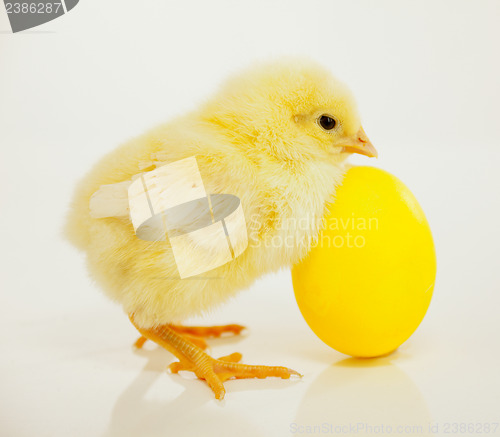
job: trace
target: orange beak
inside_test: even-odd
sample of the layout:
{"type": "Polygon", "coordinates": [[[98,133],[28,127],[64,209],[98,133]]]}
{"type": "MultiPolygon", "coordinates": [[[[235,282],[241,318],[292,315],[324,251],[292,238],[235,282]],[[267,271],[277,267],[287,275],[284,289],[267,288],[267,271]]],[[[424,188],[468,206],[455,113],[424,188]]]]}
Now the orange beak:
{"type": "Polygon", "coordinates": [[[347,153],[355,153],[363,155],[370,157],[378,157],[378,153],[373,145],[368,138],[362,127],[361,127],[357,133],[352,137],[347,139],[342,145],[342,152],[347,153]]]}

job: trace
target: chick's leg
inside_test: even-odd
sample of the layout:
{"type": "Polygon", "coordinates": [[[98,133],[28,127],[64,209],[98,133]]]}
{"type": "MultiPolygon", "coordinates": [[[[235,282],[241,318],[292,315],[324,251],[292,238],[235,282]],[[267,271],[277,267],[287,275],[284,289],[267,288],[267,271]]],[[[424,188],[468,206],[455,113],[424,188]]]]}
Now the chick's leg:
{"type": "Polygon", "coordinates": [[[198,378],[205,380],[214,393],[217,399],[223,399],[225,394],[223,382],[232,378],[238,379],[247,378],[264,378],[272,376],[287,379],[292,375],[301,376],[295,371],[286,367],[272,366],[262,366],[246,365],[238,363],[241,358],[241,354],[237,353],[217,359],[212,358],[199,347],[167,325],[146,329],[141,328],[135,324],[132,316],[130,316],[131,321],[142,335],[168,350],[180,360],[170,365],[170,369],[174,374],[181,370],[188,370],[194,372],[198,378]]]}

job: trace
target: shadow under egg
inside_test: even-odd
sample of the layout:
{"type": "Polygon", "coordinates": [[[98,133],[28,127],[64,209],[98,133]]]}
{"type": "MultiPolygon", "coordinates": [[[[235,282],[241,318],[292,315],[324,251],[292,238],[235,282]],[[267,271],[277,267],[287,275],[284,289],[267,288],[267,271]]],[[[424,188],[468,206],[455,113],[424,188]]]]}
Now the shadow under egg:
{"type": "Polygon", "coordinates": [[[312,383],[300,402],[294,422],[290,426],[290,434],[315,433],[364,436],[377,434],[428,435],[431,416],[425,401],[414,381],[394,363],[399,356],[399,351],[379,358],[348,358],[335,362],[321,373],[312,383]]]}

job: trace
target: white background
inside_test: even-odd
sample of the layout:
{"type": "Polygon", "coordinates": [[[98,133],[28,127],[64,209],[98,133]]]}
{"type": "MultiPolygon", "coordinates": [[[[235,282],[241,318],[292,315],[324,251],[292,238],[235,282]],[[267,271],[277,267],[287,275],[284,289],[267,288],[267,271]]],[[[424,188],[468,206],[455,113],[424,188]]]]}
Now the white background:
{"type": "MultiPolygon", "coordinates": [[[[5,11],[0,5],[0,165],[1,177],[0,436],[288,436],[300,425],[347,424],[389,425],[396,422],[425,428],[433,422],[435,435],[445,435],[446,423],[500,423],[499,289],[500,89],[499,83],[500,1],[187,1],[82,0],[72,11],[57,20],[19,34],[11,34],[5,11]],[[223,308],[197,323],[243,323],[251,329],[242,339],[211,341],[215,357],[241,350],[247,363],[287,365],[304,373],[302,381],[260,380],[229,381],[225,400],[220,404],[202,382],[167,374],[164,369],[174,357],[150,345],[140,353],[131,348],[137,334],[119,307],[108,301],[88,279],[82,256],[60,238],[61,227],[74,184],[103,154],[125,140],[196,105],[230,73],[258,59],[267,59],[284,54],[304,54],[316,59],[349,84],[358,99],[366,132],[381,154],[377,162],[359,157],[354,162],[379,166],[397,175],[411,188],[425,210],[434,234],[438,259],[438,276],[433,301],[424,322],[410,340],[388,358],[365,361],[353,360],[325,346],[308,328],[296,307],[289,271],[264,278],[223,308]]],[[[402,435],[422,435],[405,428],[402,435]]]]}

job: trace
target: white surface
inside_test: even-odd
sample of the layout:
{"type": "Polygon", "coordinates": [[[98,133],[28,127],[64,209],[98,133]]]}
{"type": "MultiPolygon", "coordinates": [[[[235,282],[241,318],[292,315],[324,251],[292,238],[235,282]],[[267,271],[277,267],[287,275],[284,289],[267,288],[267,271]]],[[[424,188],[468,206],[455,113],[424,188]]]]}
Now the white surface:
{"type": "MultiPolygon", "coordinates": [[[[68,15],[26,33],[12,35],[2,6],[0,17],[0,51],[1,291],[0,436],[288,436],[296,425],[349,424],[388,425],[395,422],[410,426],[439,425],[437,435],[446,435],[446,423],[500,423],[499,225],[500,100],[498,51],[500,2],[395,2],[278,1],[274,2],[149,2],[83,0],[68,15]],[[308,328],[295,305],[289,272],[264,278],[229,304],[199,323],[237,322],[250,326],[250,332],[240,340],[211,341],[214,356],[241,351],[246,362],[285,365],[305,373],[302,381],[260,380],[229,381],[225,402],[219,403],[203,383],[163,372],[172,356],[149,345],[143,352],[134,352],[135,331],[119,308],[105,299],[87,278],[82,257],[60,238],[60,228],[74,182],[103,154],[131,136],[197,104],[228,73],[255,59],[286,53],[307,54],[321,62],[347,82],[358,97],[366,132],[381,154],[378,162],[368,162],[395,173],[412,189],[425,210],[434,233],[438,258],[438,277],[433,302],[421,327],[395,355],[375,361],[356,361],[327,348],[308,328]]],[[[423,435],[408,427],[398,435],[423,435]]]]}

